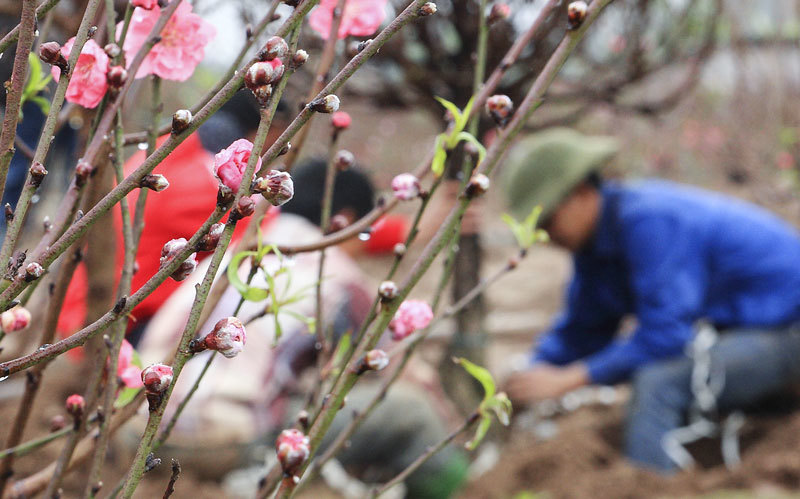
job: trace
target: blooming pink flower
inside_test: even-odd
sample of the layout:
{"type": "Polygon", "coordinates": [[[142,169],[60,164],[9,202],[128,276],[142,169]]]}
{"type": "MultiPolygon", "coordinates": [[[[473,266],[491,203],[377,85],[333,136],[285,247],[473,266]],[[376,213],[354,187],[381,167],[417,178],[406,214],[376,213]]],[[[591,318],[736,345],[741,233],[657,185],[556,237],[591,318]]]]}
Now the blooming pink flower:
{"type": "MultiPolygon", "coordinates": [[[[204,57],[205,47],[216,34],[215,28],[196,14],[192,13],[192,5],[188,2],[182,2],[161,32],[161,40],[155,44],[144,60],[135,77],[140,78],[153,74],[169,80],[182,81],[187,80],[204,57]]],[[[161,8],[157,4],[149,10],[138,6],[134,11],[123,47],[129,66],[138,51],[147,40],[153,27],[160,15],[161,8]]],[[[122,30],[122,22],[117,25],[118,35],[122,30]]]]}
{"type": "Polygon", "coordinates": [[[420,182],[414,175],[407,173],[397,175],[393,179],[391,185],[395,197],[400,200],[405,201],[413,200],[415,198],[420,195],[420,182]]]}
{"type": "Polygon", "coordinates": [[[340,129],[345,129],[349,127],[352,121],[352,119],[348,113],[343,111],[338,111],[332,114],[332,123],[335,128],[340,129]]]}
{"type": "Polygon", "coordinates": [[[17,306],[0,314],[0,323],[3,332],[7,333],[19,331],[24,329],[29,325],[31,318],[30,312],[25,308],[21,306],[17,306]]]}
{"type": "Polygon", "coordinates": [[[158,0],[131,0],[130,4],[134,7],[140,7],[149,10],[154,8],[158,6],[158,0]]]}
{"type": "MultiPolygon", "coordinates": [[[[86,108],[95,108],[102,99],[108,88],[107,75],[109,64],[109,58],[102,48],[94,40],[90,39],[84,44],[71,77],[65,96],[66,100],[80,105],[86,108]]],[[[75,37],[71,37],[61,49],[61,54],[68,58],[74,44],[75,37]]],[[[55,66],[50,69],[54,79],[58,81],[62,70],[55,66]]]]}
{"type": "Polygon", "coordinates": [[[118,358],[117,375],[123,382],[126,387],[133,388],[138,388],[143,386],[141,375],[141,369],[132,362],[134,350],[132,346],[127,340],[123,339],[118,358]]]}
{"type": "Polygon", "coordinates": [[[246,331],[241,321],[235,317],[228,317],[222,319],[216,323],[212,331],[206,335],[203,341],[206,348],[213,350],[218,351],[227,358],[235,357],[238,353],[242,351],[243,347],[246,342],[246,331]]]}
{"type": "MultiPolygon", "coordinates": [[[[253,147],[253,144],[248,139],[238,139],[227,148],[222,150],[215,155],[213,170],[214,174],[219,178],[220,182],[234,191],[238,191],[240,185],[253,147]]],[[[260,157],[256,167],[256,171],[260,169],[261,163],[260,157]]]]}
{"type": "Polygon", "coordinates": [[[162,364],[153,364],[142,370],[141,379],[147,392],[159,394],[165,392],[172,381],[173,377],[173,369],[169,366],[162,364]]]}
{"type": "Polygon", "coordinates": [[[430,306],[426,302],[417,300],[407,300],[402,303],[388,326],[392,332],[392,338],[397,341],[401,340],[418,330],[427,327],[433,317],[433,313],[430,306]]]}
{"type": "MultiPolygon", "coordinates": [[[[338,32],[338,38],[342,39],[349,35],[358,36],[368,36],[375,33],[385,18],[385,7],[388,0],[346,0],[341,22],[338,32]]],[[[309,24],[323,39],[327,39],[330,34],[334,10],[337,4],[337,0],[322,0],[309,17],[309,24]]]]}
{"type": "Polygon", "coordinates": [[[293,476],[303,463],[308,457],[310,452],[309,445],[309,439],[300,430],[294,429],[288,429],[282,431],[276,440],[276,449],[277,457],[285,474],[293,476]]]}

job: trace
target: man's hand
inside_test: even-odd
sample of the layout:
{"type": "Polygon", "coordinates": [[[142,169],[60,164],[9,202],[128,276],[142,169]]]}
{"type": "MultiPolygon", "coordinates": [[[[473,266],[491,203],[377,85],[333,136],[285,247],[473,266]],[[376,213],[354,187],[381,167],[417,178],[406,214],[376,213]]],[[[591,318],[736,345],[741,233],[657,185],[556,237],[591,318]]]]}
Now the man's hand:
{"type": "Polygon", "coordinates": [[[539,364],[527,370],[513,374],[506,382],[505,390],[514,404],[525,404],[544,399],[557,397],[589,383],[588,371],[583,363],[576,363],[564,367],[547,364],[539,364]]]}

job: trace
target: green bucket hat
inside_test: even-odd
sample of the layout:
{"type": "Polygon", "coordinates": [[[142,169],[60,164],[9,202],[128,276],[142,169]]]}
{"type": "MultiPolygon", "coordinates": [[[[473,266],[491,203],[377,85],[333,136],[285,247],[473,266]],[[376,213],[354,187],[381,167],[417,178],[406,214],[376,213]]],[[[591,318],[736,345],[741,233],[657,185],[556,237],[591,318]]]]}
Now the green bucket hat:
{"type": "Polygon", "coordinates": [[[617,141],[611,137],[595,136],[586,136],[574,130],[565,128],[553,128],[522,139],[511,150],[505,163],[506,173],[506,192],[512,213],[518,218],[525,218],[537,204],[542,206],[542,218],[546,218],[571,191],[592,172],[600,169],[616,154],[619,148],[617,141]]]}

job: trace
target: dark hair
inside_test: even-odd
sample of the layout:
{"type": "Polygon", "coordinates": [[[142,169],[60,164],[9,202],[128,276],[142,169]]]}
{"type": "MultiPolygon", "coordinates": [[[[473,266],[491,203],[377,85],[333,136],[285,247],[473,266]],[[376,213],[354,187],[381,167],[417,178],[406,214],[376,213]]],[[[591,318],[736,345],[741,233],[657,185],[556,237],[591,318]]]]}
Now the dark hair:
{"type": "Polygon", "coordinates": [[[590,172],[584,179],[583,183],[598,190],[602,187],[603,183],[603,178],[601,174],[597,171],[590,172]]]}
{"type": "MultiPolygon", "coordinates": [[[[215,153],[227,147],[234,141],[244,137],[257,129],[260,121],[259,106],[251,92],[245,89],[237,92],[215,113],[206,120],[198,129],[199,138],[204,148],[210,152],[215,153]]],[[[279,123],[286,120],[287,106],[284,102],[280,100],[273,121],[274,126],[279,126],[279,123]]]]}
{"type": "MultiPolygon", "coordinates": [[[[322,201],[327,166],[325,160],[318,158],[304,160],[291,171],[295,189],[295,194],[292,200],[287,203],[281,208],[282,212],[295,214],[303,217],[319,227],[322,201]]],[[[365,173],[357,169],[351,168],[336,174],[334,182],[334,189],[331,213],[335,214],[344,209],[351,209],[357,218],[363,217],[374,208],[374,188],[370,179],[365,173]]]]}

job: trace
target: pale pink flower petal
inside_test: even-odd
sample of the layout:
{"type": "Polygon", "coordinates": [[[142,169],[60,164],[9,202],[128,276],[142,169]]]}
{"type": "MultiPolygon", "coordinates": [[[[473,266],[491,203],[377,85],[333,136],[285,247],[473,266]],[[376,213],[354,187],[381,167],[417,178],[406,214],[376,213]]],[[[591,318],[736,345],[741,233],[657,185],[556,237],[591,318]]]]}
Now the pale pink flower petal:
{"type": "Polygon", "coordinates": [[[427,327],[433,317],[433,313],[430,306],[426,302],[418,300],[407,300],[401,304],[390,323],[389,327],[392,332],[392,338],[397,341],[401,340],[418,330],[427,327]]]}
{"type": "MultiPolygon", "coordinates": [[[[213,171],[220,181],[235,192],[239,189],[247,164],[249,160],[253,145],[248,139],[238,139],[227,148],[220,151],[215,156],[213,171]]],[[[256,168],[256,171],[260,169],[262,160],[259,157],[256,168]]]]}
{"type": "MultiPolygon", "coordinates": [[[[84,45],[79,56],[65,95],[66,100],[88,108],[95,108],[102,99],[108,89],[107,74],[109,66],[109,57],[95,41],[90,39],[84,45]]],[[[61,54],[68,58],[74,44],[75,37],[71,37],[61,48],[61,54]]],[[[58,67],[53,66],[50,71],[55,81],[59,80],[61,71],[58,67]]]]}
{"type": "MultiPolygon", "coordinates": [[[[385,18],[385,8],[388,0],[346,0],[341,23],[338,32],[338,38],[342,39],[350,35],[355,36],[369,36],[375,33],[385,18]]],[[[333,15],[333,11],[337,4],[337,0],[321,0],[320,4],[315,9],[309,17],[309,24],[323,39],[327,39],[330,33],[333,15]]]]}

